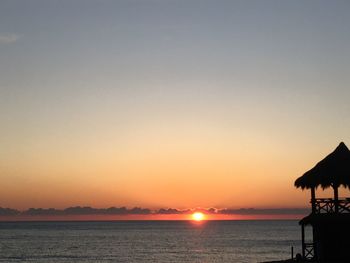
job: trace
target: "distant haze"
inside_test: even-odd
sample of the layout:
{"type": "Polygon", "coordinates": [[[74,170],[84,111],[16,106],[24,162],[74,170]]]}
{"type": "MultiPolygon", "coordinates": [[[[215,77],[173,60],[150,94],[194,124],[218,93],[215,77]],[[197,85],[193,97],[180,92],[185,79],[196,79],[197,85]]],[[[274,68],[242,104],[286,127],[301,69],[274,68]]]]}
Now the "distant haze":
{"type": "Polygon", "coordinates": [[[32,1],[4,0],[0,5],[0,206],[23,210],[33,207],[62,209],[78,205],[96,207],[146,207],[153,210],[168,207],[181,210],[202,207],[230,208],[253,207],[258,209],[308,207],[309,192],[294,188],[294,180],[312,167],[342,141],[350,145],[350,15],[350,1],[202,1],[198,0],[66,1],[32,1]]]}
{"type": "Polygon", "coordinates": [[[24,211],[8,208],[0,208],[0,221],[45,220],[55,221],[84,220],[170,220],[192,220],[194,212],[202,214],[205,220],[242,220],[253,219],[257,220],[262,219],[299,219],[310,213],[310,209],[304,208],[256,209],[252,208],[246,209],[214,209],[216,208],[204,209],[199,208],[182,210],[171,208],[164,208],[153,210],[146,208],[135,207],[133,208],[120,207],[98,208],[77,206],[63,209],[45,208],[30,208],[24,211]]]}

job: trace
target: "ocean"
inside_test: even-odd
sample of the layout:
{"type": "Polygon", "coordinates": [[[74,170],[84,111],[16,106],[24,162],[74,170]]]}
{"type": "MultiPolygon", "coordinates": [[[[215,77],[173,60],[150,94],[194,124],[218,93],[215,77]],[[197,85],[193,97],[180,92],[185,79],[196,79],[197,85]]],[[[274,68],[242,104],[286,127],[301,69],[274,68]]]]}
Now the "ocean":
{"type": "Polygon", "coordinates": [[[209,221],[197,223],[189,221],[121,221],[99,222],[0,222],[0,262],[79,262],[83,263],[92,262],[128,262],[132,263],[151,262],[155,263],[196,262],[206,263],[219,262],[252,263],[290,258],[292,245],[295,252],[300,252],[300,229],[296,220],[258,220],[256,221],[209,221]]]}

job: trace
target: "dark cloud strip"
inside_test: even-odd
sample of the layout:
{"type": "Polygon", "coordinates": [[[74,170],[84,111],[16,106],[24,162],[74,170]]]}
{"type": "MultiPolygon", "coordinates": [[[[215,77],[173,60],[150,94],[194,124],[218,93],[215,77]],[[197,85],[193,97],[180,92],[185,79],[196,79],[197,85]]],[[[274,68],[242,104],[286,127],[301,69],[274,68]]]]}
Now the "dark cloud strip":
{"type": "Polygon", "coordinates": [[[21,212],[17,210],[9,208],[4,208],[0,207],[0,216],[10,216],[19,215],[21,212]]]}
{"type": "Polygon", "coordinates": [[[306,208],[278,208],[262,209],[246,208],[243,208],[239,209],[222,209],[217,211],[216,213],[219,214],[226,214],[231,215],[229,214],[248,215],[278,215],[299,214],[308,214],[310,213],[310,209],[306,208]]]}
{"type": "Polygon", "coordinates": [[[130,209],[123,207],[98,208],[77,206],[75,207],[70,207],[62,210],[53,208],[30,208],[24,211],[8,208],[4,208],[0,207],[0,216],[55,216],[88,215],[170,215],[187,214],[192,213],[195,211],[200,211],[208,214],[227,215],[288,215],[297,214],[304,215],[310,212],[308,208],[278,208],[258,209],[252,208],[230,209],[229,208],[223,209],[217,209],[213,208],[205,209],[190,209],[180,210],[172,208],[163,208],[156,210],[152,210],[147,208],[135,207],[130,209]]]}

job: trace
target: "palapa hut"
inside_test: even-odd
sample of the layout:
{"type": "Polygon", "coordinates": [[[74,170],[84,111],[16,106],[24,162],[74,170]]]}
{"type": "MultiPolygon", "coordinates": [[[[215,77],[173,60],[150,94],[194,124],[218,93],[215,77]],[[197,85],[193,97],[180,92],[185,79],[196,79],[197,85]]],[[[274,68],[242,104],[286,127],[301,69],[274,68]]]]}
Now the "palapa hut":
{"type": "Polygon", "coordinates": [[[295,181],[295,186],[299,188],[311,190],[311,203],[312,211],[310,215],[302,219],[300,223],[302,230],[302,253],[304,258],[321,262],[350,262],[350,198],[340,198],[338,192],[339,187],[350,188],[350,152],[346,145],[342,142],[333,152],[320,161],[317,165],[295,181]],[[323,190],[330,187],[332,187],[335,196],[331,198],[317,198],[315,193],[319,185],[323,190]],[[313,240],[310,244],[305,242],[305,226],[312,226],[313,240]]]}

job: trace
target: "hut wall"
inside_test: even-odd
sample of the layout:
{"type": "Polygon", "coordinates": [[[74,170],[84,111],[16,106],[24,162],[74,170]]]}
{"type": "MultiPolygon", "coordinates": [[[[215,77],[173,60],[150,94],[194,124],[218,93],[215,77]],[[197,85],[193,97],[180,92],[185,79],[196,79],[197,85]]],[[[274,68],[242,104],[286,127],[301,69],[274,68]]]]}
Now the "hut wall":
{"type": "Polygon", "coordinates": [[[346,262],[350,262],[350,255],[349,251],[350,245],[350,220],[344,220],[344,218],[335,217],[324,220],[316,220],[312,223],[314,232],[315,251],[318,259],[322,262],[323,261],[327,261],[334,262],[339,261],[346,262]]]}

